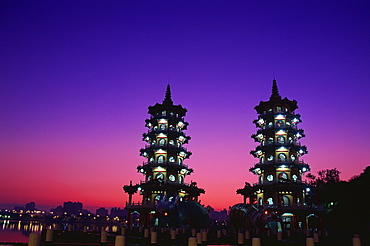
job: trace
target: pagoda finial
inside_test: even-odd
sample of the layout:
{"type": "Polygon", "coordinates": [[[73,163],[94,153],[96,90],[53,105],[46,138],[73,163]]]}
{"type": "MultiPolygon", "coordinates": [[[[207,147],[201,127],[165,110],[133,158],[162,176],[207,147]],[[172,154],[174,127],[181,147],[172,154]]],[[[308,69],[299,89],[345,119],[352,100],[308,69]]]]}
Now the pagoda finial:
{"type": "Polygon", "coordinates": [[[280,93],[279,95],[277,84],[276,79],[273,80],[272,93],[270,99],[273,98],[281,98],[280,93]]]}
{"type": "Polygon", "coordinates": [[[168,83],[167,87],[165,97],[163,101],[163,103],[167,102],[168,103],[173,103],[171,97],[170,83],[169,85],[168,83]]]}

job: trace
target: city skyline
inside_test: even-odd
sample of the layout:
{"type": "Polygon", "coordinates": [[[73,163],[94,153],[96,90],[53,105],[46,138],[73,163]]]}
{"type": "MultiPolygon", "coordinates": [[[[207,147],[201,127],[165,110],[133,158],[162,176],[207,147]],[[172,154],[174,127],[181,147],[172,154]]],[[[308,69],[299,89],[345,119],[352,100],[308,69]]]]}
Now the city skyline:
{"type": "MultiPolygon", "coordinates": [[[[171,85],[173,104],[180,104],[188,110],[185,120],[190,123],[185,133],[192,137],[186,147],[193,154],[186,164],[195,171],[184,181],[194,181],[207,192],[199,197],[203,204],[221,210],[244,200],[236,192],[245,182],[256,183],[257,179],[249,170],[258,160],[248,153],[258,145],[250,136],[257,131],[253,122],[257,117],[254,107],[270,97],[273,78],[277,80],[280,96],[297,101],[302,121],[300,126],[307,136],[300,141],[309,149],[303,160],[310,165],[313,174],[322,169],[338,168],[344,181],[361,173],[369,163],[366,156],[370,145],[366,138],[370,133],[367,126],[370,88],[369,77],[370,24],[367,14],[370,7],[367,1],[290,2],[230,1],[145,1],[115,1],[88,3],[84,1],[64,1],[29,3],[17,1],[2,1],[0,5],[1,65],[0,109],[1,119],[0,165],[4,174],[2,182],[0,204],[25,204],[32,201],[41,206],[53,207],[66,201],[81,202],[87,207],[124,207],[128,197],[121,188],[130,182],[137,183],[144,178],[135,168],[145,160],[138,153],[145,144],[141,135],[146,132],[147,107],[163,100],[167,83],[171,85]]],[[[141,201],[137,194],[133,201],[141,201]]]]}

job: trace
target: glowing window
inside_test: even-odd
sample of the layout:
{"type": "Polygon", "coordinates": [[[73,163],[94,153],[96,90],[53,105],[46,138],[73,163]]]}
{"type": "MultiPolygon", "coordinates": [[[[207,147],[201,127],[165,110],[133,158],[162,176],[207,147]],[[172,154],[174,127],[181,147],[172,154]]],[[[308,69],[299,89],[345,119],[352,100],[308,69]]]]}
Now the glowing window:
{"type": "Polygon", "coordinates": [[[296,159],[297,158],[293,155],[291,155],[291,160],[294,162],[296,159]]]}
{"type": "Polygon", "coordinates": [[[169,162],[173,162],[171,163],[175,162],[175,158],[171,156],[170,158],[169,156],[169,162]]]}
{"type": "Polygon", "coordinates": [[[273,155],[269,155],[267,158],[267,162],[268,160],[269,162],[274,160],[274,159],[273,155]]]}
{"type": "Polygon", "coordinates": [[[293,174],[292,177],[293,180],[296,181],[298,180],[298,176],[295,174],[293,174]]]}
{"type": "Polygon", "coordinates": [[[160,163],[163,163],[164,161],[164,156],[163,155],[159,155],[157,160],[159,164],[160,163]]]}
{"type": "Polygon", "coordinates": [[[281,127],[284,126],[284,122],[282,120],[278,120],[277,122],[276,120],[276,125],[277,127],[281,127]]]}
{"type": "Polygon", "coordinates": [[[282,136],[278,136],[277,141],[279,143],[285,143],[285,137],[282,136]]]}
{"type": "Polygon", "coordinates": [[[174,145],[174,140],[170,140],[169,143],[170,145],[174,145]]]}
{"type": "Polygon", "coordinates": [[[268,206],[269,205],[274,205],[273,201],[273,197],[272,199],[271,197],[267,199],[268,206]]]}
{"type": "Polygon", "coordinates": [[[164,124],[160,124],[160,130],[165,130],[166,129],[166,125],[164,124]]]}
{"type": "Polygon", "coordinates": [[[160,172],[161,173],[157,173],[156,175],[156,179],[159,180],[163,180],[164,178],[164,174],[160,172]]]}
{"type": "Polygon", "coordinates": [[[171,174],[169,177],[169,180],[173,182],[174,181],[176,180],[175,176],[171,174]]]}
{"type": "Polygon", "coordinates": [[[281,106],[276,106],[276,110],[277,112],[281,112],[282,110],[281,106]]]}
{"type": "Polygon", "coordinates": [[[281,172],[280,174],[279,172],[278,178],[281,180],[287,180],[288,178],[287,173],[283,172],[281,172]]]}
{"type": "Polygon", "coordinates": [[[270,175],[267,175],[267,179],[269,182],[273,181],[274,178],[272,174],[268,174],[270,175]]]}
{"type": "Polygon", "coordinates": [[[285,161],[287,158],[286,154],[282,153],[281,152],[278,156],[278,157],[281,161],[285,161]]]}
{"type": "Polygon", "coordinates": [[[161,146],[165,145],[166,141],[164,138],[161,138],[159,141],[159,145],[161,146]]]}
{"type": "Polygon", "coordinates": [[[269,138],[268,139],[268,143],[271,144],[274,142],[273,138],[271,137],[269,138]]]}

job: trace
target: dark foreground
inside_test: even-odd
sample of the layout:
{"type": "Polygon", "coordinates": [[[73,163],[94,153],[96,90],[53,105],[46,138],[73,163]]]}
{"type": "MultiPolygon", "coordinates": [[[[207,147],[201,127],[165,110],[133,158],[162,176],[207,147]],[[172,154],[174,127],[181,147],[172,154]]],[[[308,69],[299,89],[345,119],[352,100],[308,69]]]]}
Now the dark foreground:
{"type": "MultiPolygon", "coordinates": [[[[238,243],[238,234],[229,230],[223,229],[221,235],[217,236],[217,229],[213,228],[207,232],[207,240],[198,245],[239,245],[252,246],[252,242],[251,238],[256,237],[260,238],[261,242],[261,246],[282,246],[286,245],[297,246],[306,246],[307,232],[301,231],[292,231],[289,236],[286,232],[283,233],[282,240],[278,240],[276,234],[264,232],[250,234],[250,239],[245,239],[243,243],[238,243]]],[[[41,246],[73,246],[77,245],[90,246],[111,246],[115,245],[115,237],[121,233],[108,232],[106,240],[101,241],[101,232],[90,231],[86,232],[78,231],[53,231],[53,238],[51,242],[46,242],[46,229],[41,233],[41,246]]],[[[171,239],[170,233],[169,229],[162,232],[158,231],[157,243],[151,243],[150,234],[145,234],[145,229],[134,228],[125,230],[125,246],[163,246],[188,246],[188,238],[192,236],[190,230],[178,230],[178,234],[176,234],[176,239],[171,239]]],[[[319,234],[319,242],[315,242],[315,246],[352,246],[353,232],[344,231],[331,231],[320,233],[319,234]]],[[[358,233],[361,241],[361,246],[370,245],[370,237],[369,233],[358,233]]],[[[13,243],[9,242],[0,244],[8,244],[16,246],[27,245],[26,243],[13,243]]],[[[309,237],[313,237],[313,232],[309,232],[309,237]]]]}

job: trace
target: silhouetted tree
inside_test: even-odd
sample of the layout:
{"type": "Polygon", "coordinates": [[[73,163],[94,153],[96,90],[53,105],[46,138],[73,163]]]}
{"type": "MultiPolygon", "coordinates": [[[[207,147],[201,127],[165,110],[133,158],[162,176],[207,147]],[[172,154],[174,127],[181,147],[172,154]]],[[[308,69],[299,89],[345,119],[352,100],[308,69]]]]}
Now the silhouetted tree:
{"type": "Polygon", "coordinates": [[[335,168],[331,169],[327,169],[319,171],[318,172],[318,176],[316,176],[310,173],[306,175],[309,180],[309,184],[313,185],[311,186],[319,187],[326,186],[326,185],[340,182],[340,174],[341,172],[335,168]]]}
{"type": "Polygon", "coordinates": [[[364,172],[351,178],[349,182],[342,181],[342,182],[333,183],[326,188],[324,197],[328,210],[326,218],[326,222],[332,227],[352,229],[356,232],[366,231],[370,229],[369,197],[370,197],[370,165],[364,169],[364,172]]]}

